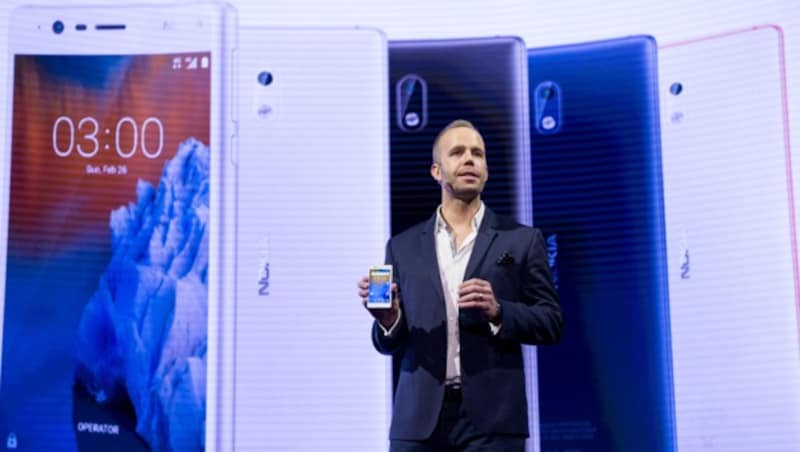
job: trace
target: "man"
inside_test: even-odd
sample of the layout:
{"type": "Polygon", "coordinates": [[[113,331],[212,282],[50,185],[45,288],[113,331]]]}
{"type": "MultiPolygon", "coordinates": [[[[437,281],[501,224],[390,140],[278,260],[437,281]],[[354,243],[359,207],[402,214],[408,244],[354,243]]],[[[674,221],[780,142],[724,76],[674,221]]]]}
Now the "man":
{"type": "MultiPolygon", "coordinates": [[[[393,237],[387,244],[386,263],[394,266],[393,300],[391,309],[367,309],[375,319],[372,331],[373,344],[380,353],[398,355],[400,364],[390,435],[392,452],[460,450],[523,451],[528,427],[524,372],[521,344],[552,344],[558,341],[562,327],[561,311],[548,267],[546,250],[541,232],[496,215],[483,204],[480,196],[489,175],[482,136],[470,122],[457,120],[445,127],[434,141],[431,175],[441,186],[442,202],[432,218],[393,237]]],[[[368,292],[368,279],[359,281],[359,295],[365,305],[368,292]]]]}

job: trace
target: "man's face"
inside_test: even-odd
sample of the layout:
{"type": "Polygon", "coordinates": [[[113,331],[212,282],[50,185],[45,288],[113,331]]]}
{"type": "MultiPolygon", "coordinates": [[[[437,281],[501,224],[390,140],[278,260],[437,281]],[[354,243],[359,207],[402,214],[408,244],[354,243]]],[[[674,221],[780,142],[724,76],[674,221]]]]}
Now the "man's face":
{"type": "Polygon", "coordinates": [[[467,127],[456,127],[445,132],[441,137],[437,147],[437,161],[431,165],[431,174],[443,188],[455,198],[469,201],[481,194],[488,178],[488,168],[485,157],[485,149],[483,140],[478,132],[467,127]]]}

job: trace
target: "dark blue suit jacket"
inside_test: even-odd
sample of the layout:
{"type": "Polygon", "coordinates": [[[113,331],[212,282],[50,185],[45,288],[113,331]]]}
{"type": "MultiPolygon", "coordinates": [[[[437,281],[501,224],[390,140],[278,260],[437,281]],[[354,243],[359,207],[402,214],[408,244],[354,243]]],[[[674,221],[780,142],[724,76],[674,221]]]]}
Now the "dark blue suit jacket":
{"type": "MultiPolygon", "coordinates": [[[[558,341],[562,327],[561,311],[550,273],[544,241],[540,231],[496,215],[487,208],[463,279],[480,278],[490,282],[496,298],[502,306],[502,327],[497,335],[493,336],[484,315],[476,310],[462,310],[459,315],[463,404],[472,422],[484,433],[528,435],[527,405],[521,344],[552,344],[558,341]]],[[[403,319],[387,337],[375,321],[372,331],[373,344],[380,353],[396,355],[400,363],[390,434],[391,439],[420,440],[428,438],[434,429],[443,402],[446,365],[446,312],[436,253],[435,216],[392,238],[387,244],[386,263],[394,266],[394,276],[399,288],[403,319]]]]}

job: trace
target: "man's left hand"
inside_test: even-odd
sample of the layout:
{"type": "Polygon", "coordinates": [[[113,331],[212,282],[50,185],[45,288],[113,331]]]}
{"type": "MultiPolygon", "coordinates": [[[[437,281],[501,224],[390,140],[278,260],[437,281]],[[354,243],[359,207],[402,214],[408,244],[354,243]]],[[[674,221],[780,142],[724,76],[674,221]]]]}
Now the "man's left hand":
{"type": "Polygon", "coordinates": [[[490,322],[497,324],[500,322],[500,315],[499,306],[494,294],[490,283],[485,280],[474,278],[462,283],[459,287],[459,296],[458,303],[459,309],[479,309],[490,322]]]}

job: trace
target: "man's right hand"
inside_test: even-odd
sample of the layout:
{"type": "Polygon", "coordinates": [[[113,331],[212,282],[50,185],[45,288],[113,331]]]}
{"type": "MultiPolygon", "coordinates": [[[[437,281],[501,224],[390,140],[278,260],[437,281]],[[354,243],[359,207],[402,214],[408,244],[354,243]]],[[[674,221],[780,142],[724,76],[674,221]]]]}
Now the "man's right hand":
{"type": "Polygon", "coordinates": [[[362,300],[362,304],[373,317],[387,330],[391,328],[397,320],[399,315],[399,297],[396,283],[392,283],[391,287],[392,297],[391,307],[389,309],[383,308],[367,308],[367,299],[369,291],[369,282],[368,277],[363,277],[358,284],[359,289],[358,293],[362,300]]]}

